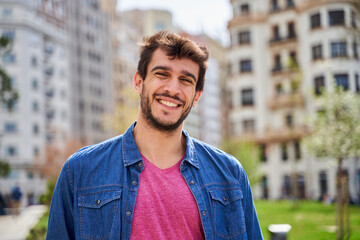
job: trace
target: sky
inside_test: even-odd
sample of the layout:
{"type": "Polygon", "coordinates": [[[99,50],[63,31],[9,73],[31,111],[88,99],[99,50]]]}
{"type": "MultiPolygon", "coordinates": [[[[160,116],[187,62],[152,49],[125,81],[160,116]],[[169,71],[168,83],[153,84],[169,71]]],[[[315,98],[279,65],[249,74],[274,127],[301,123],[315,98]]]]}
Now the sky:
{"type": "Polygon", "coordinates": [[[118,10],[123,11],[137,8],[138,9],[156,9],[167,10],[172,13],[174,25],[179,26],[191,34],[196,34],[205,33],[215,39],[220,40],[223,44],[227,45],[229,41],[227,29],[227,22],[232,18],[232,11],[230,3],[230,0],[118,0],[118,10]]]}

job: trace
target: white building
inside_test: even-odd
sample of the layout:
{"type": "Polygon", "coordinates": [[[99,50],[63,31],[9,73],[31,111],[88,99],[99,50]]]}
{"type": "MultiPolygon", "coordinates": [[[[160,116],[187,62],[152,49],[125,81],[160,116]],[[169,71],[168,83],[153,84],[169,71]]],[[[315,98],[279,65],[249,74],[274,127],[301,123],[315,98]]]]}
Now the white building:
{"type": "Polygon", "coordinates": [[[13,86],[19,93],[19,98],[12,112],[7,112],[1,104],[0,113],[0,132],[2,132],[0,155],[10,163],[12,169],[10,175],[4,179],[0,179],[0,187],[3,194],[9,193],[12,186],[18,183],[24,192],[24,203],[26,203],[27,196],[33,193],[35,197],[45,191],[45,182],[33,166],[37,158],[43,151],[46,144],[60,144],[66,141],[70,133],[70,118],[69,111],[70,103],[68,74],[69,74],[67,45],[68,41],[64,26],[64,7],[61,1],[57,1],[56,7],[45,2],[20,0],[5,1],[0,0],[0,33],[8,37],[12,40],[13,47],[11,53],[3,55],[1,64],[6,70],[12,80],[13,86]]]}
{"type": "MultiPolygon", "coordinates": [[[[349,1],[273,0],[231,0],[233,11],[233,17],[229,22],[228,27],[231,37],[231,45],[228,58],[231,66],[231,74],[227,83],[227,90],[231,96],[231,108],[229,119],[234,135],[254,140],[259,143],[263,151],[263,160],[260,169],[264,176],[260,185],[255,192],[256,197],[276,199],[296,195],[301,198],[318,199],[327,195],[334,196],[335,192],[336,165],[333,160],[321,161],[308,154],[302,145],[301,140],[305,135],[304,121],[306,117],[316,112],[320,107],[316,102],[316,95],[321,87],[329,90],[332,81],[354,93],[360,92],[359,74],[360,69],[358,40],[348,32],[359,28],[360,23],[356,21],[356,11],[349,1]]],[[[343,165],[349,177],[349,186],[351,199],[360,201],[360,166],[357,159],[347,159],[343,165]]]]}

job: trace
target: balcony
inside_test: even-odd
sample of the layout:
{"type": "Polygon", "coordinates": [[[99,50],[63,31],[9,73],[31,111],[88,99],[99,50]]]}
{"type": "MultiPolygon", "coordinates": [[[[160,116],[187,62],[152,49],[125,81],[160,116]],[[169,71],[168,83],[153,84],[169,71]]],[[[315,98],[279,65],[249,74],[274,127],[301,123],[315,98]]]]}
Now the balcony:
{"type": "Polygon", "coordinates": [[[268,107],[272,110],[275,110],[280,108],[295,107],[304,107],[304,103],[305,101],[303,96],[299,93],[290,93],[292,94],[287,94],[279,95],[272,97],[268,103],[268,107]]]}
{"type": "Polygon", "coordinates": [[[267,128],[264,132],[264,133],[260,135],[256,138],[256,142],[259,143],[263,144],[279,142],[284,142],[297,140],[301,139],[310,133],[306,126],[300,125],[302,126],[296,126],[292,128],[287,127],[277,128],[267,128]]]}
{"type": "Polygon", "coordinates": [[[275,36],[271,39],[270,39],[269,43],[270,47],[274,47],[279,46],[284,47],[282,46],[292,45],[297,43],[297,37],[295,33],[292,33],[285,37],[277,36],[275,36]]]}

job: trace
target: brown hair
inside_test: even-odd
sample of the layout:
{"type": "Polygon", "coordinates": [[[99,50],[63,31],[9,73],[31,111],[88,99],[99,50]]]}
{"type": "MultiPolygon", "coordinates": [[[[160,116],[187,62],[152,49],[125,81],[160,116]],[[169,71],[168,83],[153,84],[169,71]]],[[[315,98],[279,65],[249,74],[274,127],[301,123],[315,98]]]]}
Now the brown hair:
{"type": "Polygon", "coordinates": [[[161,31],[149,37],[144,37],[142,42],[139,44],[140,48],[140,58],[137,69],[139,73],[143,80],[145,80],[147,73],[147,68],[150,61],[155,50],[159,48],[166,52],[167,56],[171,57],[171,59],[180,58],[187,58],[195,62],[199,65],[199,73],[197,82],[196,87],[196,91],[203,91],[205,79],[205,75],[207,68],[207,62],[209,55],[209,53],[206,47],[200,45],[189,39],[168,31],[161,31]]]}

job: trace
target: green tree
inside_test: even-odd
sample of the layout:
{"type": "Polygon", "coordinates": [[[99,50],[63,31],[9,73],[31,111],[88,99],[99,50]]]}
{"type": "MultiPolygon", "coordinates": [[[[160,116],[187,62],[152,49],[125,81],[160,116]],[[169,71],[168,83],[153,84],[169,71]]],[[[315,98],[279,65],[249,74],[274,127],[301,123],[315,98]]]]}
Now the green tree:
{"type": "MultiPolygon", "coordinates": [[[[0,66],[0,103],[3,103],[8,111],[12,111],[15,103],[16,101],[19,97],[18,93],[12,86],[11,79],[7,73],[3,66],[0,66]]],[[[0,36],[0,56],[3,56],[10,53],[12,47],[12,43],[10,39],[6,37],[2,36],[1,38],[0,36]]]]}
{"type": "Polygon", "coordinates": [[[336,215],[336,221],[338,229],[337,236],[337,240],[348,239],[350,234],[348,204],[349,200],[348,191],[348,181],[343,168],[343,161],[349,157],[360,157],[360,108],[359,97],[338,87],[331,92],[323,92],[323,96],[318,99],[321,103],[322,109],[315,114],[310,120],[310,126],[311,134],[305,138],[305,144],[310,151],[320,158],[327,158],[336,159],[337,163],[336,196],[336,202],[337,206],[336,215]]]}
{"type": "Polygon", "coordinates": [[[226,139],[223,143],[221,148],[226,152],[234,156],[241,163],[245,170],[250,182],[251,186],[255,186],[259,181],[261,177],[259,173],[258,168],[260,161],[260,151],[258,146],[252,142],[234,139],[226,139]]]}

